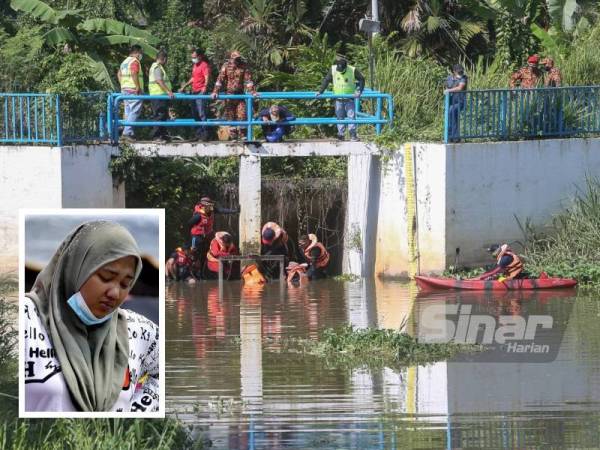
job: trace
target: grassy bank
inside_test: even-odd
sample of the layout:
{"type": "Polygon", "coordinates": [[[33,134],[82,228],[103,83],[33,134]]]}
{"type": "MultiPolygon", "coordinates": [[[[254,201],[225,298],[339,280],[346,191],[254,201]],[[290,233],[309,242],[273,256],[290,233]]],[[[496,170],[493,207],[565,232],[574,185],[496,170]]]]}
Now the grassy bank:
{"type": "Polygon", "coordinates": [[[588,178],[583,187],[579,189],[570,207],[554,218],[549,230],[544,232],[537,230],[528,224],[522,226],[526,236],[526,244],[525,259],[528,271],[534,274],[545,271],[552,276],[575,278],[581,283],[599,285],[600,281],[600,180],[596,178],[588,178]]]}
{"type": "MultiPolygon", "coordinates": [[[[0,450],[61,450],[65,449],[96,450],[181,449],[204,449],[206,444],[202,436],[192,440],[188,427],[175,419],[18,419],[18,396],[16,341],[17,336],[14,320],[16,307],[0,296],[0,450]]],[[[0,290],[5,291],[10,288],[0,282],[0,290]]]]}
{"type": "MultiPolygon", "coordinates": [[[[600,286],[600,178],[588,178],[583,186],[577,192],[570,207],[554,217],[551,223],[544,229],[532,226],[530,221],[518,222],[525,236],[525,248],[522,254],[527,271],[533,278],[545,271],[549,276],[577,279],[580,284],[600,286]]],[[[442,274],[449,277],[472,278],[482,274],[487,269],[481,268],[451,267],[442,274]]]]}
{"type": "Polygon", "coordinates": [[[391,329],[377,329],[373,328],[357,329],[349,325],[339,328],[330,328],[323,331],[318,340],[304,339],[295,339],[287,343],[287,350],[296,351],[326,359],[328,363],[353,367],[367,366],[372,368],[385,367],[396,368],[402,366],[428,363],[447,359],[463,352],[479,351],[482,347],[475,345],[462,345],[451,343],[432,344],[419,342],[418,339],[406,333],[391,329]]]}

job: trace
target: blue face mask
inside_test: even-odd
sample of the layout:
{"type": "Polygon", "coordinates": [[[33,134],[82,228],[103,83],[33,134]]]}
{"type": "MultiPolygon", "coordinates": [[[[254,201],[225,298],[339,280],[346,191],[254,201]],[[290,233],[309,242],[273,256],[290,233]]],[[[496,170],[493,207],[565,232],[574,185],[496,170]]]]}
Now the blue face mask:
{"type": "Polygon", "coordinates": [[[101,318],[97,318],[91,311],[88,307],[84,299],[79,291],[70,297],[67,303],[71,308],[80,320],[87,326],[96,325],[103,323],[110,319],[114,313],[114,311],[101,318]]]}

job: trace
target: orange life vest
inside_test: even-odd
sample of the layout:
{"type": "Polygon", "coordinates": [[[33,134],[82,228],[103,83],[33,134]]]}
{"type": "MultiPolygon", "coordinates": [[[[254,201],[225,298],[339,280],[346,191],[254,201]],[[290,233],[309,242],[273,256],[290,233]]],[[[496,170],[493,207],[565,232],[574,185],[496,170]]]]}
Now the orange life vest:
{"type": "Polygon", "coordinates": [[[198,204],[194,210],[194,214],[200,214],[200,219],[191,229],[191,233],[193,236],[202,235],[208,235],[212,233],[214,224],[214,213],[207,214],[205,210],[202,206],[198,204]]]}
{"type": "Polygon", "coordinates": [[[314,248],[320,248],[320,254],[316,261],[316,268],[322,268],[326,267],[330,259],[330,255],[324,246],[318,241],[314,241],[304,250],[304,254],[308,262],[312,261],[312,256],[311,258],[310,251],[314,248]]]}
{"type": "Polygon", "coordinates": [[[190,260],[186,253],[182,250],[177,250],[179,251],[176,251],[175,261],[176,265],[181,266],[186,266],[190,265],[190,260]]]}
{"type": "Polygon", "coordinates": [[[258,269],[257,264],[249,264],[242,270],[241,277],[245,285],[252,286],[266,284],[267,280],[258,269]]]}
{"type": "Polygon", "coordinates": [[[513,260],[504,270],[504,275],[506,279],[512,279],[514,278],[523,271],[523,264],[519,257],[513,252],[508,249],[499,254],[497,258],[497,262],[499,265],[503,256],[507,255],[512,256],[513,260]]]}
{"type": "MultiPolygon", "coordinates": [[[[261,237],[265,230],[270,228],[275,232],[275,236],[269,245],[275,244],[278,239],[281,239],[281,244],[286,245],[288,241],[288,237],[287,232],[276,223],[274,222],[267,222],[262,228],[261,233],[261,237]]],[[[265,244],[264,240],[262,244],[265,244]]]]}
{"type": "Polygon", "coordinates": [[[237,249],[233,242],[228,246],[222,240],[223,236],[230,233],[220,231],[222,232],[217,232],[210,244],[209,250],[207,253],[207,265],[208,269],[214,272],[218,272],[218,264],[219,258],[216,254],[217,252],[222,253],[226,253],[229,255],[237,254],[237,249]]]}
{"type": "Polygon", "coordinates": [[[300,284],[304,284],[302,282],[307,280],[306,270],[307,271],[306,267],[303,265],[295,263],[290,263],[287,269],[288,270],[287,279],[287,283],[293,283],[297,274],[298,278],[297,279],[300,284]]]}

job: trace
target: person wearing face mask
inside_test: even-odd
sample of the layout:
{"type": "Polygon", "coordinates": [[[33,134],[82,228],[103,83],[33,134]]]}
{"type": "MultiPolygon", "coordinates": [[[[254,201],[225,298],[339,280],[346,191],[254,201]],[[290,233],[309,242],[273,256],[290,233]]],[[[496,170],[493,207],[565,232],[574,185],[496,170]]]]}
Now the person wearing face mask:
{"type": "Polygon", "coordinates": [[[142,265],[139,248],[134,238],[123,226],[111,221],[93,221],[79,225],[64,239],[47,265],[38,275],[31,291],[27,293],[22,303],[24,343],[24,378],[25,384],[24,411],[52,412],[150,412],[159,410],[159,357],[158,326],[142,315],[120,308],[141,273],[142,265]]]}
{"type": "Polygon", "coordinates": [[[547,57],[541,60],[542,67],[545,73],[544,76],[544,87],[560,87],[562,82],[562,75],[560,70],[555,67],[553,58],[547,57]]]}
{"type": "MultiPolygon", "coordinates": [[[[255,97],[259,96],[255,89],[255,86],[252,80],[252,75],[250,70],[238,51],[231,51],[229,60],[222,66],[217,79],[211,96],[213,100],[217,99],[220,91],[224,90],[226,94],[244,94],[247,90],[255,97]]],[[[242,100],[225,100],[224,105],[224,115],[226,120],[231,121],[243,121],[247,120],[246,101],[242,100]]],[[[231,127],[229,135],[231,139],[243,138],[245,134],[245,129],[241,127],[231,127]]]]}
{"type": "MultiPolygon", "coordinates": [[[[318,97],[325,91],[329,84],[333,82],[333,94],[352,95],[357,98],[362,94],[365,84],[365,78],[356,68],[347,64],[347,60],[343,57],[339,56],[323,80],[320,88],[315,96],[318,97]]],[[[335,100],[335,113],[338,120],[348,119],[352,120],[355,119],[355,103],[353,98],[340,98],[335,100]]],[[[338,140],[344,140],[345,136],[346,124],[338,124],[337,127],[338,132],[337,136],[338,140]]],[[[352,141],[357,141],[358,139],[356,128],[356,124],[350,124],[349,127],[350,136],[352,141]]]]}
{"type": "MultiPolygon", "coordinates": [[[[131,46],[129,56],[122,62],[118,71],[117,75],[121,88],[121,93],[127,95],[139,95],[143,94],[144,84],[141,62],[143,55],[143,51],[140,45],[135,44],[131,46]]],[[[130,122],[135,122],[138,118],[141,112],[142,106],[142,100],[124,100],[124,120],[130,122]]],[[[134,138],[134,132],[133,127],[125,125],[122,136],[123,140],[131,142],[134,138]]]]}
{"type": "MultiPolygon", "coordinates": [[[[179,92],[183,92],[187,87],[191,85],[191,92],[195,95],[203,95],[207,93],[210,76],[210,65],[206,57],[201,49],[197,48],[192,52],[191,59],[193,65],[191,78],[181,88],[179,92]]],[[[205,111],[206,101],[203,99],[196,99],[192,104],[192,113],[195,120],[200,121],[206,121],[206,109],[205,111]]],[[[208,141],[208,131],[206,126],[200,126],[196,128],[196,135],[198,140],[208,141]]]]}
{"type": "MultiPolygon", "coordinates": [[[[166,51],[162,50],[158,52],[156,60],[151,66],[149,74],[149,95],[166,95],[170,98],[174,98],[171,82],[164,68],[167,62],[167,55],[166,51]]],[[[151,105],[153,113],[153,120],[161,122],[165,121],[169,118],[168,108],[168,104],[166,100],[160,100],[151,100],[151,105]]],[[[169,139],[166,127],[154,126],[151,135],[155,142],[162,143],[166,143],[169,139]]]]}
{"type": "Polygon", "coordinates": [[[289,125],[279,124],[279,122],[289,122],[295,120],[294,116],[285,106],[273,105],[269,108],[265,108],[260,111],[258,117],[264,122],[272,122],[267,124],[262,125],[262,130],[267,142],[281,142],[284,136],[292,132],[292,126],[289,125]]]}

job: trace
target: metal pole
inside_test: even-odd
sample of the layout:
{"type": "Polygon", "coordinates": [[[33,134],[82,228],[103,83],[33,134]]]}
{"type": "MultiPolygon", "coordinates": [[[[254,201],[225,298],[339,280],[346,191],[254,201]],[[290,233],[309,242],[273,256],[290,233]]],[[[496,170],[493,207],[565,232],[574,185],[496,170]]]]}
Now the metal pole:
{"type": "Polygon", "coordinates": [[[375,91],[374,82],[374,67],[373,46],[372,42],[373,40],[373,35],[376,33],[369,33],[368,41],[369,59],[369,73],[370,81],[369,79],[370,88],[375,91]]]}
{"type": "MultiPolygon", "coordinates": [[[[371,4],[372,4],[371,8],[372,12],[372,20],[378,22],[379,20],[378,0],[372,0],[371,4]]],[[[377,33],[372,33],[375,34],[377,33]]]]}

